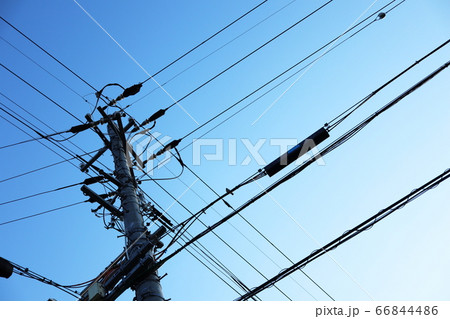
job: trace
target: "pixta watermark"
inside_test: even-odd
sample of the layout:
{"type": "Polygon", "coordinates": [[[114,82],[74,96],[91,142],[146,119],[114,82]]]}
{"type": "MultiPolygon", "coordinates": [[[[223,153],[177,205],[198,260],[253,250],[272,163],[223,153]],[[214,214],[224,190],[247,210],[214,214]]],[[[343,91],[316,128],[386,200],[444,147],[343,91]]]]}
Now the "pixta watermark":
{"type": "MultiPolygon", "coordinates": [[[[278,158],[282,166],[288,164],[289,153],[295,148],[301,148],[300,152],[306,154],[295,160],[294,165],[299,165],[310,156],[315,156],[317,165],[322,166],[326,164],[313,140],[308,139],[299,144],[301,140],[294,138],[263,138],[255,140],[247,138],[233,138],[229,139],[215,138],[203,138],[192,140],[191,154],[186,155],[182,154],[184,163],[193,160],[189,165],[199,166],[208,162],[223,162],[228,166],[247,166],[255,163],[262,168],[273,161],[278,158]]],[[[165,146],[173,139],[169,136],[156,132],[142,131],[137,133],[128,140],[128,150],[132,157],[134,166],[150,175],[173,160],[173,155],[178,156],[177,152],[172,149],[155,156],[165,146]]]]}

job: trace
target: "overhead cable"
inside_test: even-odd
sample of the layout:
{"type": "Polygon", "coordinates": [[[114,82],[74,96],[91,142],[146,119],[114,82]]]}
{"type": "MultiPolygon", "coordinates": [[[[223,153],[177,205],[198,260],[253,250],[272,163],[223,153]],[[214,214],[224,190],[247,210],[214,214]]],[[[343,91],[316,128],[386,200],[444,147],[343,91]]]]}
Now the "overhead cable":
{"type": "Polygon", "coordinates": [[[318,249],[309,254],[309,255],[293,265],[285,269],[275,276],[257,287],[252,289],[252,291],[239,297],[234,300],[246,300],[252,297],[288,276],[297,270],[303,268],[316,259],[334,249],[363,232],[371,229],[376,224],[396,211],[404,207],[409,203],[420,197],[428,191],[437,187],[442,182],[450,178],[450,169],[447,169],[446,171],[426,183],[418,188],[415,189],[400,199],[351,229],[346,231],[340,236],[318,249]]]}
{"type": "MultiPolygon", "coordinates": [[[[377,111],[336,140],[321,151],[287,174],[269,186],[261,192],[253,197],[235,210],[211,226],[207,227],[206,229],[195,236],[186,244],[169,255],[159,262],[159,266],[168,260],[183,250],[183,249],[212,231],[230,219],[279,186],[298,174],[310,165],[327,154],[340,146],[354,136],[373,120],[380,115],[395,105],[407,96],[419,88],[445,69],[450,65],[450,61],[448,61],[426,77],[414,85],[377,111]]],[[[202,214],[204,210],[200,210],[197,214],[202,214]]]]}

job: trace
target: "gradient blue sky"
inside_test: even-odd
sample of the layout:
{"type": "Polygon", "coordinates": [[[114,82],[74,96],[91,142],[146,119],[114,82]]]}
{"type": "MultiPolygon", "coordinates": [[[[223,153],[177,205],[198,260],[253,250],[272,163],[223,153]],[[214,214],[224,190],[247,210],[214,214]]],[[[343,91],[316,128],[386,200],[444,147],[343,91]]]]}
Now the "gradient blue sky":
{"type": "MultiPolygon", "coordinates": [[[[353,139],[326,157],[324,166],[312,166],[243,212],[244,216],[293,260],[298,260],[450,167],[449,94],[450,70],[446,70],[430,82],[374,121],[353,139]],[[288,217],[275,201],[291,214],[309,235],[288,217]]],[[[230,139],[237,139],[238,165],[228,165],[228,148],[223,161],[202,161],[201,166],[190,166],[219,193],[237,184],[261,167],[254,160],[248,165],[239,165],[248,154],[241,140],[245,138],[255,143],[262,138],[268,139],[260,151],[267,163],[276,157],[278,149],[268,143],[271,138],[303,139],[335,116],[446,40],[450,33],[450,4],[444,0],[406,0],[403,4],[315,64],[256,124],[251,124],[294,80],[289,81],[206,136],[223,139],[226,146],[230,139]]],[[[447,252],[449,215],[448,210],[450,185],[444,183],[371,229],[332,252],[303,269],[337,300],[370,300],[367,292],[376,300],[448,300],[450,258],[447,252]]],[[[78,1],[150,74],[155,72],[254,6],[259,1],[78,1]]],[[[96,205],[86,204],[0,227],[0,255],[62,284],[72,284],[92,279],[123,250],[124,242],[114,230],[104,230],[102,221],[89,212],[96,205]]],[[[1,15],[96,87],[115,81],[127,87],[148,77],[72,0],[1,1],[1,15]]],[[[375,1],[371,0],[336,0],[327,7],[181,103],[198,122],[202,123],[347,29],[375,1]]],[[[296,0],[286,8],[165,86],[172,97],[179,98],[325,2],[296,0]]],[[[162,281],[165,297],[174,300],[231,300],[239,296],[188,254],[182,253],[163,266],[159,273],[169,273],[162,281]]],[[[81,118],[93,108],[88,104],[0,39],[1,62],[81,118]]],[[[0,68],[1,92],[58,131],[77,125],[76,121],[4,70],[0,68]]],[[[82,181],[86,176],[68,163],[0,184],[0,202],[82,181]]],[[[450,51],[448,46],[424,62],[378,95],[331,134],[331,141],[447,61],[450,51]]],[[[271,0],[244,19],[157,77],[156,81],[164,82],[290,2],[286,0],[271,0]]],[[[59,157],[37,142],[1,150],[1,179],[59,161],[59,157]]],[[[95,101],[92,90],[0,21],[0,35],[91,102],[95,101]]],[[[70,189],[0,207],[0,223],[85,199],[79,188],[70,189]]],[[[55,288],[14,275],[9,280],[0,279],[0,300],[74,300],[55,288]]],[[[160,183],[178,198],[194,182],[192,189],[179,199],[194,213],[216,196],[186,170],[180,179],[160,183]]],[[[226,223],[216,231],[269,279],[281,270],[226,223]]],[[[209,235],[200,240],[250,288],[266,281],[213,236],[209,235]]],[[[181,109],[174,107],[157,124],[154,131],[178,139],[197,126],[181,109]]],[[[299,272],[294,277],[310,294],[287,277],[277,285],[296,300],[329,300],[299,272]]],[[[160,89],[128,108],[131,114],[140,121],[171,103],[170,98],[160,89]]],[[[231,223],[283,268],[291,265],[239,218],[232,218],[231,223]]],[[[1,146],[29,138],[0,118],[1,146]]],[[[93,132],[87,131],[73,138],[74,143],[89,151],[101,147],[101,141],[93,132]]],[[[145,182],[142,187],[164,207],[170,207],[173,201],[152,182],[145,182]]],[[[257,184],[251,184],[228,199],[236,207],[261,190],[257,184]]],[[[211,225],[230,210],[219,204],[201,219],[211,225]]],[[[259,295],[264,300],[286,300],[276,289],[270,288],[259,295]]],[[[179,221],[190,215],[176,203],[168,212],[179,221]]],[[[0,96],[0,101],[47,131],[43,125],[0,96]]],[[[138,95],[123,102],[126,106],[153,89],[156,84],[148,82],[138,95]]],[[[181,148],[208,130],[217,121],[183,141],[181,148]]],[[[362,18],[387,4],[388,0],[378,0],[362,18]]],[[[191,146],[181,153],[186,163],[192,165],[192,150],[191,146]]],[[[171,173],[162,167],[154,177],[169,177],[171,173]]],[[[259,184],[267,186],[277,178],[264,177],[259,184]]],[[[194,235],[205,228],[198,224],[189,231],[194,235]]],[[[121,93],[114,88],[105,92],[111,98],[121,93]]],[[[131,301],[133,293],[128,291],[119,299],[131,301]]],[[[100,160],[113,166],[108,153],[100,160]]],[[[173,161],[168,167],[176,173],[180,170],[173,161]]],[[[72,144],[66,146],[78,152],[72,144]]]]}

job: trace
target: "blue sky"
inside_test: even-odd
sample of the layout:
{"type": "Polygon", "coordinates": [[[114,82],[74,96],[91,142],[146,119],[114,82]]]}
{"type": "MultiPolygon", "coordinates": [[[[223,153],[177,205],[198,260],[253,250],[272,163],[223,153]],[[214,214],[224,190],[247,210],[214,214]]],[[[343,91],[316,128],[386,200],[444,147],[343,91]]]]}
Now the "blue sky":
{"type": "MultiPolygon", "coordinates": [[[[450,166],[450,151],[446,146],[450,137],[448,127],[450,70],[446,70],[373,122],[354,138],[324,158],[325,166],[314,165],[244,211],[243,215],[295,262],[442,172],[450,166]]],[[[266,139],[259,152],[267,163],[280,154],[278,148],[270,144],[270,139],[304,139],[332,118],[448,39],[450,28],[448,20],[449,2],[442,0],[406,0],[389,14],[322,58],[309,69],[256,124],[251,125],[294,81],[296,76],[204,137],[224,140],[224,160],[206,161],[194,166],[191,145],[181,152],[184,161],[218,193],[237,184],[262,167],[253,160],[247,165],[240,165],[249,153],[242,140],[247,139],[253,144],[266,139]],[[229,140],[237,141],[237,165],[228,165],[229,140]]],[[[449,300],[447,270],[450,264],[446,248],[450,184],[443,184],[331,253],[308,265],[304,270],[337,300],[389,300],[449,300]]],[[[189,115],[176,106],[170,109],[153,130],[161,136],[180,138],[198,126],[191,117],[201,124],[343,32],[370,7],[361,20],[391,1],[335,0],[323,9],[237,66],[180,103],[189,115]]],[[[257,1],[132,1],[89,1],[78,1],[143,68],[152,74],[257,4],[257,1]]],[[[96,205],[85,204],[23,221],[0,226],[1,256],[63,284],[72,284],[92,279],[122,251],[125,241],[113,230],[105,230],[102,221],[89,211],[96,205]]],[[[146,79],[146,73],[71,0],[26,1],[2,1],[0,7],[3,17],[63,62],[96,88],[115,82],[127,87],[146,79]]],[[[94,91],[0,21],[1,62],[81,119],[93,108],[74,92],[95,103],[94,91]],[[70,87],[71,91],[13,48],[5,40],[12,44],[70,87]]],[[[177,100],[327,1],[298,0],[179,76],[163,87],[177,100]]],[[[162,281],[165,297],[174,300],[231,300],[239,296],[187,253],[183,252],[165,264],[159,273],[169,273],[162,281]]],[[[285,268],[291,264],[239,218],[235,217],[217,230],[218,234],[269,279],[281,270],[272,261],[285,268]],[[234,226],[253,243],[242,237],[234,226]]],[[[55,130],[66,130],[78,122],[4,69],[0,69],[1,92],[55,130]]],[[[0,184],[1,202],[79,182],[88,177],[72,165],[66,163],[0,184]]],[[[384,90],[331,133],[331,141],[449,60],[450,47],[445,47],[384,90]]],[[[291,2],[286,0],[270,1],[156,77],[158,83],[163,83],[291,2]]],[[[2,150],[0,180],[56,162],[62,159],[35,141],[2,150]]],[[[77,187],[1,206],[0,223],[86,199],[77,187]]],[[[14,275],[0,283],[0,300],[74,300],[57,289],[14,275]]],[[[179,179],[159,182],[193,213],[214,199],[216,195],[186,170],[179,179]]],[[[199,241],[249,287],[260,285],[265,279],[210,233],[199,241]]],[[[299,272],[277,285],[294,300],[330,300],[299,272]]],[[[139,122],[173,102],[166,93],[158,89],[127,109],[139,122]]],[[[152,182],[144,182],[142,188],[179,221],[189,217],[188,213],[152,182]]],[[[1,145],[22,141],[30,137],[0,118],[1,145]]],[[[70,140],[87,152],[101,147],[101,140],[89,130],[70,140]]],[[[254,182],[227,199],[235,208],[262,189],[254,182]]],[[[219,204],[201,218],[209,226],[231,210],[219,204]]],[[[0,101],[47,132],[49,128],[0,95],[0,101]]],[[[137,96],[123,100],[122,106],[130,104],[155,88],[156,84],[148,81],[137,96]]],[[[286,300],[276,289],[270,288],[259,295],[264,300],[286,300]]],[[[182,141],[181,149],[218,123],[219,119],[182,141]]],[[[168,170],[161,168],[155,172],[154,178],[172,177],[168,170]]],[[[276,177],[260,179],[259,184],[264,187],[275,181],[276,177]]],[[[205,227],[196,223],[189,231],[193,236],[205,227]]],[[[104,92],[111,98],[121,93],[116,87],[104,92]]],[[[167,167],[176,174],[181,169],[174,160],[167,167]]],[[[112,168],[112,158],[107,153],[100,160],[112,168]]],[[[3,116],[28,132],[35,134],[2,112],[3,116]]],[[[128,290],[120,299],[131,300],[134,294],[128,290]]],[[[66,142],[67,147],[80,155],[81,150],[66,142]]]]}

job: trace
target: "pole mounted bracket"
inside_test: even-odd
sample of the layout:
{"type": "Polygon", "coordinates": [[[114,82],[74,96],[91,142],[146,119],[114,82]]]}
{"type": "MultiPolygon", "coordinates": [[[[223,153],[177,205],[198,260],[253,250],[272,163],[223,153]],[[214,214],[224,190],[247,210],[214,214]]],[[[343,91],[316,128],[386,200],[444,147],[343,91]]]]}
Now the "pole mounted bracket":
{"type": "Polygon", "coordinates": [[[89,201],[94,202],[96,202],[102,206],[109,211],[115,216],[120,217],[124,214],[123,213],[110,203],[103,198],[88,187],[84,184],[81,188],[82,193],[90,198],[89,201]]]}

